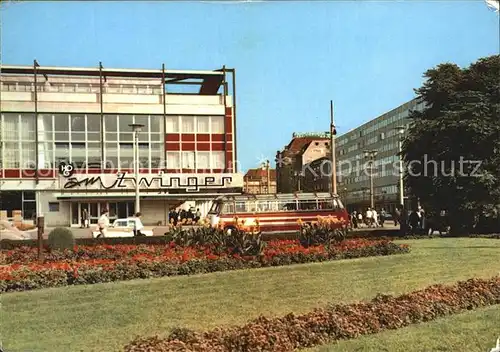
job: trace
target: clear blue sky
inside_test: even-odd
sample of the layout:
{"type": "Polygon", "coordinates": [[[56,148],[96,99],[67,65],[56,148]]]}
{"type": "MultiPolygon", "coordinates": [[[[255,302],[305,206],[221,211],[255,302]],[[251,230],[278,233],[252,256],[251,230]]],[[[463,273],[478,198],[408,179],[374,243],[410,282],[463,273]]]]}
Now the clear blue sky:
{"type": "Polygon", "coordinates": [[[105,67],[130,68],[159,68],[163,62],[170,69],[216,69],[224,65],[237,69],[238,123],[238,158],[244,169],[256,166],[261,156],[274,160],[275,153],[290,140],[292,132],[325,131],[329,128],[329,100],[334,99],[336,119],[341,134],[413,98],[413,89],[420,87],[424,70],[446,61],[466,66],[480,57],[499,53],[499,17],[480,0],[462,1],[408,1],[263,2],[231,4],[200,2],[64,2],[14,3],[2,8],[2,60],[4,64],[31,64],[35,58],[43,65],[80,66],[96,66],[100,60],[105,67]]]}

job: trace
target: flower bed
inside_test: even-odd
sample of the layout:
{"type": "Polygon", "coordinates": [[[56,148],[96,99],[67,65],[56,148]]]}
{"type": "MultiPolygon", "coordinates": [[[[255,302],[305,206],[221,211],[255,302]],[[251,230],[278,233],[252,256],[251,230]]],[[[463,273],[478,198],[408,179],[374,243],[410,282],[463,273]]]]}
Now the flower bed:
{"type": "Polygon", "coordinates": [[[345,305],[334,305],[302,315],[290,314],[281,318],[269,318],[261,317],[239,327],[225,328],[218,328],[212,331],[200,333],[185,329],[175,329],[168,338],[162,339],[155,337],[135,340],[125,347],[126,352],[207,351],[213,352],[238,351],[244,352],[271,351],[278,351],[282,352],[319,345],[336,340],[354,338],[361,335],[377,333],[383,330],[400,328],[411,324],[428,321],[441,317],[489,305],[500,304],[500,276],[489,280],[472,279],[452,286],[437,285],[397,297],[379,295],[370,302],[345,305]]]}
{"type": "Polygon", "coordinates": [[[174,244],[166,245],[107,245],[87,247],[76,247],[71,251],[55,251],[45,254],[45,263],[36,263],[36,248],[26,247],[0,251],[0,292],[21,291],[47,287],[94,283],[178,275],[186,275],[238,269],[275,266],[331,260],[404,253],[410,252],[408,246],[395,244],[389,241],[347,240],[328,247],[322,245],[303,248],[298,241],[289,240],[287,241],[272,241],[267,243],[261,255],[251,256],[242,256],[219,251],[213,246],[181,247],[174,244]]]}

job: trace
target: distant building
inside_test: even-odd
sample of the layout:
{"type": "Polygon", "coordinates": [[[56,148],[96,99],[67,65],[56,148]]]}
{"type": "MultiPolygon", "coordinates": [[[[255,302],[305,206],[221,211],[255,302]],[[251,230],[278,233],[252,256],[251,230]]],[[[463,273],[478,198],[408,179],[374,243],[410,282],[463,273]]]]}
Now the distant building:
{"type": "Polygon", "coordinates": [[[276,154],[276,166],[277,188],[277,193],[291,193],[301,191],[301,183],[304,176],[304,166],[309,163],[317,159],[325,156],[329,150],[330,146],[330,142],[329,135],[324,133],[306,133],[302,134],[294,133],[289,144],[276,154]]]}
{"type": "Polygon", "coordinates": [[[305,165],[304,169],[304,173],[302,179],[302,190],[305,192],[330,192],[331,188],[331,161],[330,152],[326,156],[316,159],[305,165]]]}
{"type": "Polygon", "coordinates": [[[244,176],[244,186],[243,191],[244,193],[257,194],[276,193],[276,169],[269,169],[269,174],[270,182],[268,186],[268,170],[260,168],[256,168],[254,169],[249,169],[244,176]],[[269,192],[267,191],[269,186],[269,192]]]}

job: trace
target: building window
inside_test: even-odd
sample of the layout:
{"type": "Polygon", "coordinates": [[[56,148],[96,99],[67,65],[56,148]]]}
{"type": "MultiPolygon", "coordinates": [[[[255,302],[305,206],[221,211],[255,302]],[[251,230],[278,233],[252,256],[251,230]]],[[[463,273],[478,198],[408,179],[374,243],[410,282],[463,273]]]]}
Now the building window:
{"type": "Polygon", "coordinates": [[[120,161],[119,163],[120,169],[132,169],[134,168],[133,161],[134,157],[133,153],[134,149],[133,147],[133,143],[120,143],[119,146],[119,155],[120,161]]]}
{"type": "Polygon", "coordinates": [[[70,132],[69,123],[69,115],[65,114],[58,114],[54,115],[54,122],[55,136],[54,134],[55,141],[61,142],[66,141],[70,142],[69,141],[69,130],[70,132]]]}
{"type": "Polygon", "coordinates": [[[87,153],[86,144],[84,143],[71,143],[70,146],[71,147],[70,154],[70,160],[74,165],[75,167],[80,169],[85,168],[86,164],[86,151],[87,153]]]}
{"type": "Polygon", "coordinates": [[[49,202],[49,212],[59,212],[59,202],[49,202]]]}
{"type": "Polygon", "coordinates": [[[11,168],[19,168],[20,166],[19,159],[20,161],[20,153],[18,143],[9,142],[5,142],[3,143],[4,149],[4,168],[8,169],[11,168]]]}
{"type": "Polygon", "coordinates": [[[167,152],[167,168],[170,169],[180,169],[181,164],[180,161],[180,152],[176,151],[171,151],[173,152],[167,152]]]}
{"type": "Polygon", "coordinates": [[[182,168],[185,169],[194,169],[195,167],[195,163],[194,161],[195,157],[195,153],[192,151],[183,151],[182,153],[181,151],[182,157],[182,168]]]}
{"type": "Polygon", "coordinates": [[[223,152],[214,152],[214,150],[211,154],[211,169],[224,169],[225,167],[225,153],[223,152]]]}
{"type": "Polygon", "coordinates": [[[182,133],[195,133],[194,116],[181,116],[181,120],[182,124],[181,123],[182,129],[182,133]]]}
{"type": "Polygon", "coordinates": [[[163,161],[164,157],[164,144],[162,143],[151,143],[151,150],[150,148],[151,154],[151,168],[162,168],[163,161]]]}
{"type": "Polygon", "coordinates": [[[208,116],[198,116],[196,117],[197,125],[197,133],[210,133],[210,117],[208,116]]]}
{"type": "Polygon", "coordinates": [[[220,134],[220,133],[224,133],[225,129],[224,128],[224,117],[222,116],[211,116],[211,133],[220,134]]]}
{"type": "Polygon", "coordinates": [[[198,151],[196,157],[196,168],[199,170],[206,170],[210,169],[210,152],[198,151]]]}
{"type": "Polygon", "coordinates": [[[139,143],[139,162],[140,166],[138,167],[145,169],[149,169],[150,167],[150,147],[149,143],[139,143]]]}
{"type": "Polygon", "coordinates": [[[179,133],[180,129],[179,128],[179,116],[167,116],[166,119],[166,132],[169,133],[179,133]]]}
{"type": "Polygon", "coordinates": [[[55,143],[55,165],[57,166],[61,164],[62,163],[69,163],[70,161],[70,150],[69,143],[55,143]]]}

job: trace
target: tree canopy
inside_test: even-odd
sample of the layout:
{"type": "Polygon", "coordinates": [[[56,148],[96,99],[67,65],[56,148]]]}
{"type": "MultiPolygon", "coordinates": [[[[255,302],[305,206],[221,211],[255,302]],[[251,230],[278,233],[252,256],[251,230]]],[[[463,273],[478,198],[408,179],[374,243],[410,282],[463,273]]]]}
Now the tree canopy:
{"type": "Polygon", "coordinates": [[[475,216],[482,214],[497,216],[500,208],[500,54],[480,59],[465,69],[451,63],[444,63],[424,73],[425,82],[421,87],[415,90],[419,100],[425,103],[424,111],[412,111],[409,117],[414,120],[403,143],[402,155],[408,166],[405,176],[405,184],[410,196],[418,197],[423,204],[432,211],[447,210],[454,221],[452,227],[456,232],[469,230],[475,216]]]}

